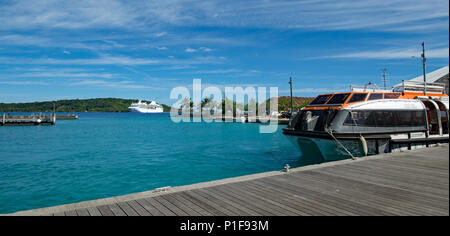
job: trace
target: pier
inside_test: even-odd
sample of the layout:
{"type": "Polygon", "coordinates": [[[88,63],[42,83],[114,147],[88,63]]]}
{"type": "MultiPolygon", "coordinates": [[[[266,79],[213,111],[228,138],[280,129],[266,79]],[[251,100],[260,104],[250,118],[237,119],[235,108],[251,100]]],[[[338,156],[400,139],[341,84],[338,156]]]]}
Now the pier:
{"type": "Polygon", "coordinates": [[[56,124],[56,120],[74,120],[78,119],[78,116],[76,115],[71,114],[67,115],[46,114],[30,115],[7,115],[3,112],[0,122],[0,126],[12,126],[35,125],[54,125],[56,124]]]}
{"type": "Polygon", "coordinates": [[[49,115],[49,114],[27,115],[11,115],[3,113],[2,116],[0,124],[2,126],[13,126],[34,125],[55,125],[56,121],[56,116],[55,114],[49,115]]]}
{"type": "Polygon", "coordinates": [[[202,183],[184,186],[162,188],[150,191],[103,199],[19,212],[10,215],[86,216],[238,216],[242,215],[251,216],[330,215],[328,216],[343,215],[449,215],[449,146],[445,144],[434,147],[364,157],[356,160],[345,160],[294,168],[287,171],[275,171],[202,183]]]}

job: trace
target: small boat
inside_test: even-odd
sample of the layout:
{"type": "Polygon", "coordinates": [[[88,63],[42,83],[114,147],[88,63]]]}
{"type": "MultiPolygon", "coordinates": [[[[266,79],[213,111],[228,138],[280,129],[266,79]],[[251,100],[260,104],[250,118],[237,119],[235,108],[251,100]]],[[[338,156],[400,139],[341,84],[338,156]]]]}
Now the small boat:
{"type": "Polygon", "coordinates": [[[423,84],[409,81],[405,81],[399,86],[395,87],[391,90],[381,90],[374,84],[370,83],[361,88],[351,86],[350,92],[342,93],[334,93],[318,95],[312,102],[297,113],[290,121],[288,127],[283,129],[283,133],[300,148],[303,155],[319,155],[326,161],[336,160],[368,155],[414,149],[449,142],[449,97],[445,93],[445,84],[432,83],[423,84]]]}

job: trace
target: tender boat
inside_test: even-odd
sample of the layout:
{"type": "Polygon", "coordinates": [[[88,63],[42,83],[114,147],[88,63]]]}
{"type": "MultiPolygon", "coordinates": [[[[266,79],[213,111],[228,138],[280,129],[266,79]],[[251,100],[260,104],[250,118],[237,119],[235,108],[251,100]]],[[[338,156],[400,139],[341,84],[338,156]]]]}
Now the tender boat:
{"type": "Polygon", "coordinates": [[[375,85],[370,83],[360,88],[351,86],[350,92],[342,93],[323,94],[316,97],[310,104],[299,111],[289,123],[288,127],[283,129],[283,133],[289,137],[300,149],[303,155],[319,155],[326,161],[369,155],[413,149],[449,142],[449,97],[445,93],[445,84],[432,83],[421,83],[404,81],[401,85],[390,90],[381,90],[375,85]]]}

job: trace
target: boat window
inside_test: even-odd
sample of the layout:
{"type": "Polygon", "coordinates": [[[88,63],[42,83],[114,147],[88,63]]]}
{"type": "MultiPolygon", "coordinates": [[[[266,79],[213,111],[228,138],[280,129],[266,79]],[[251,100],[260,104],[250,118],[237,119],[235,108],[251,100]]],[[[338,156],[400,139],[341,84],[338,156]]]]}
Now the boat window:
{"type": "Polygon", "coordinates": [[[349,96],[350,94],[348,93],[344,93],[346,94],[336,94],[326,103],[329,104],[343,104],[349,96]]]}
{"type": "Polygon", "coordinates": [[[358,126],[381,127],[394,127],[417,126],[421,126],[425,127],[425,112],[421,110],[415,111],[353,111],[349,113],[345,121],[344,120],[344,125],[351,126],[358,126]]]}
{"type": "Polygon", "coordinates": [[[360,102],[365,100],[367,96],[367,93],[354,93],[349,100],[348,103],[360,102]]]}
{"type": "Polygon", "coordinates": [[[385,93],[384,95],[384,99],[398,99],[400,95],[400,93],[385,93]]]}
{"type": "Polygon", "coordinates": [[[383,99],[383,94],[381,93],[371,93],[368,99],[369,100],[374,100],[383,99]]]}
{"type": "Polygon", "coordinates": [[[314,105],[325,104],[325,102],[332,96],[330,95],[320,95],[316,97],[310,104],[310,105],[314,105]]]}
{"type": "Polygon", "coordinates": [[[336,110],[305,110],[307,111],[303,111],[297,115],[294,119],[294,123],[292,124],[295,130],[308,131],[324,131],[327,124],[333,119],[336,114],[336,110]]]}

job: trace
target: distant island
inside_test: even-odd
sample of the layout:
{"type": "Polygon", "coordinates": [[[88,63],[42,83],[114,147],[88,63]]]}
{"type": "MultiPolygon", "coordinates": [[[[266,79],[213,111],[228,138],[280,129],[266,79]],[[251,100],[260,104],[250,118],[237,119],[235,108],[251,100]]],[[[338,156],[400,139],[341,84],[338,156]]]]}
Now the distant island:
{"type": "MultiPolygon", "coordinates": [[[[20,103],[0,103],[0,112],[53,112],[53,108],[55,104],[56,112],[129,112],[128,108],[130,104],[139,101],[131,99],[109,98],[95,98],[93,99],[72,99],[68,100],[48,101],[42,102],[20,103]]],[[[166,105],[162,104],[164,112],[170,112],[170,107],[166,105]]],[[[149,101],[143,101],[146,102],[151,102],[149,101]]]]}
{"type": "MultiPolygon", "coordinates": [[[[53,108],[55,104],[56,112],[129,112],[128,108],[130,104],[139,101],[132,99],[108,98],[96,98],[92,99],[76,99],[40,102],[22,103],[0,103],[0,112],[53,112],[53,108]]],[[[299,109],[308,104],[313,100],[313,98],[307,97],[293,97],[293,104],[294,108],[299,109]]],[[[290,97],[284,96],[280,96],[278,99],[278,111],[287,111],[290,107],[290,97]]],[[[170,112],[171,107],[161,103],[164,112],[170,112]]],[[[269,109],[269,103],[267,103],[267,109],[269,109]]],[[[142,101],[146,103],[151,101],[142,101]]]]}

